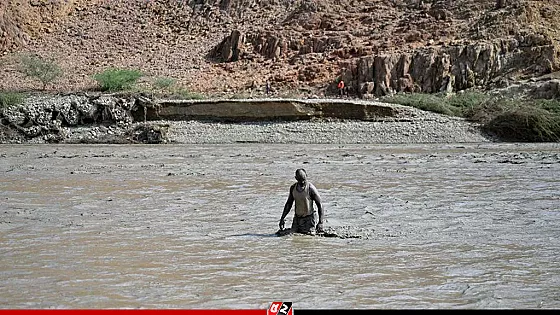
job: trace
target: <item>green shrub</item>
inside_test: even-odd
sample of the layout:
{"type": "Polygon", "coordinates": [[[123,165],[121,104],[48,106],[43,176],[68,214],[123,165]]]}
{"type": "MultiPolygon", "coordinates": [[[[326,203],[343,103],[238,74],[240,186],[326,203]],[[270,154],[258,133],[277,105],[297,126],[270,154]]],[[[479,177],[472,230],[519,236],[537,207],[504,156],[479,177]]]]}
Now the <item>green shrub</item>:
{"type": "Polygon", "coordinates": [[[415,93],[409,94],[398,94],[388,97],[382,98],[382,101],[414,107],[422,110],[434,112],[447,115],[456,115],[457,109],[451,107],[447,102],[446,98],[435,94],[415,93]]]}
{"type": "Polygon", "coordinates": [[[20,71],[27,76],[40,81],[43,85],[43,90],[45,90],[48,84],[54,81],[62,75],[62,71],[60,67],[55,63],[53,59],[44,59],[36,55],[20,55],[20,62],[21,66],[20,71]]]}
{"type": "Polygon", "coordinates": [[[470,120],[481,124],[485,132],[493,134],[503,140],[508,141],[539,142],[560,141],[560,114],[558,102],[553,100],[526,100],[514,98],[506,98],[496,97],[487,100],[480,104],[474,106],[464,113],[464,117],[470,120]]]}
{"type": "Polygon", "coordinates": [[[128,89],[132,87],[138,80],[142,76],[141,72],[137,70],[121,69],[108,69],[101,73],[94,75],[94,79],[98,84],[102,91],[120,91],[128,89]]]}
{"type": "Polygon", "coordinates": [[[481,92],[472,91],[450,96],[435,94],[423,94],[419,93],[407,94],[399,94],[381,99],[390,103],[396,103],[442,114],[459,116],[480,124],[485,132],[492,134],[505,141],[542,142],[553,142],[560,141],[560,100],[528,99],[509,98],[485,94],[481,92]]]}
{"type": "Polygon", "coordinates": [[[382,100],[389,103],[395,103],[437,113],[453,116],[464,116],[464,112],[471,110],[476,107],[492,98],[490,96],[481,92],[474,91],[464,92],[465,93],[455,94],[450,96],[442,94],[430,94],[420,93],[398,94],[384,98],[382,100]]]}
{"type": "Polygon", "coordinates": [[[176,82],[176,80],[172,78],[162,77],[161,78],[157,78],[153,83],[153,87],[159,89],[170,89],[176,82]]]}
{"type": "Polygon", "coordinates": [[[492,97],[482,92],[476,91],[467,91],[467,92],[455,94],[447,98],[447,104],[453,108],[456,109],[456,113],[462,116],[465,112],[490,100],[492,97]]]}
{"type": "Polygon", "coordinates": [[[487,100],[483,102],[472,106],[463,110],[462,115],[465,119],[483,124],[487,123],[494,118],[506,112],[511,111],[515,109],[520,106],[520,101],[509,98],[503,98],[495,97],[487,100]]]}
{"type": "Polygon", "coordinates": [[[560,114],[551,114],[548,110],[532,106],[522,106],[515,109],[506,111],[496,116],[487,123],[482,126],[484,130],[497,136],[503,140],[512,141],[535,142],[555,142],[560,141],[560,114]]]}
{"type": "Polygon", "coordinates": [[[3,108],[15,105],[22,103],[25,98],[25,95],[21,93],[13,92],[0,92],[0,108],[3,108]]]}
{"type": "Polygon", "coordinates": [[[536,100],[535,101],[536,105],[552,113],[559,114],[560,114],[560,99],[538,99],[536,100]]]}

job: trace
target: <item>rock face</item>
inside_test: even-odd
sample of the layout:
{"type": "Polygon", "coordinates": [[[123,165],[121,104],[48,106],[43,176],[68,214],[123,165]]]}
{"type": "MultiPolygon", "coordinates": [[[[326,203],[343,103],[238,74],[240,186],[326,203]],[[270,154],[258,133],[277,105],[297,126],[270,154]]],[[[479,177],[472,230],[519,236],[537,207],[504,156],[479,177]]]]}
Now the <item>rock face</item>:
{"type": "Polygon", "coordinates": [[[21,45],[24,41],[23,34],[22,30],[18,27],[14,21],[12,16],[7,13],[7,9],[8,3],[4,1],[0,3],[0,54],[10,49],[14,49],[21,45]]]}
{"type": "MultiPolygon", "coordinates": [[[[348,84],[351,93],[364,97],[373,96],[383,96],[396,92],[420,92],[427,93],[446,92],[450,93],[475,87],[498,87],[508,80],[515,81],[514,74],[508,77],[511,72],[533,73],[536,77],[560,69],[560,48],[547,36],[532,34],[527,34],[524,36],[520,35],[515,38],[468,44],[458,44],[441,47],[422,47],[409,52],[366,56],[355,59],[342,74],[341,78],[348,84]]],[[[288,55],[288,49],[295,49],[297,54],[303,54],[326,51],[328,47],[338,47],[339,43],[320,39],[305,41],[299,46],[294,42],[289,43],[283,38],[279,38],[269,34],[265,36],[246,36],[236,29],[213,50],[213,56],[224,62],[233,62],[247,57],[249,49],[245,46],[252,45],[252,51],[260,54],[266,58],[276,60],[288,55]]],[[[303,75],[304,78],[312,75],[303,75]]]]}
{"type": "Polygon", "coordinates": [[[231,34],[224,39],[217,47],[212,50],[210,56],[214,58],[218,58],[222,62],[234,62],[239,60],[239,56],[242,51],[245,39],[243,35],[238,30],[234,30],[231,34]]]}
{"type": "Polygon", "coordinates": [[[264,83],[270,81],[276,93],[325,96],[336,93],[335,82],[342,77],[353,95],[371,97],[399,91],[420,91],[424,92],[457,91],[474,86],[493,87],[559,70],[560,4],[557,0],[530,1],[526,0],[497,1],[493,0],[394,0],[343,1],[332,0],[72,0],[65,1],[7,0],[0,2],[0,54],[8,54],[0,59],[0,90],[31,90],[39,87],[17,71],[17,60],[7,53],[30,52],[57,61],[65,74],[53,87],[58,93],[92,89],[96,86],[92,76],[109,68],[137,69],[146,74],[141,83],[148,90],[159,77],[173,78],[180,89],[216,96],[230,96],[237,93],[263,94],[264,83]]]}
{"type": "Polygon", "coordinates": [[[508,40],[501,40],[492,42],[434,48],[422,48],[410,53],[403,53],[362,57],[342,77],[354,90],[358,94],[362,96],[370,94],[377,96],[382,96],[395,92],[420,92],[429,93],[458,91],[480,86],[491,87],[499,87],[507,79],[514,81],[514,77],[507,78],[507,75],[514,70],[541,75],[560,69],[560,51],[547,37],[529,36],[508,40]]]}
{"type": "MultiPolygon", "coordinates": [[[[560,48],[557,37],[547,32],[520,30],[511,29],[509,36],[471,41],[466,40],[443,42],[437,45],[410,47],[404,51],[379,52],[379,48],[371,49],[358,45],[349,48],[341,35],[351,35],[345,32],[327,33],[321,36],[288,36],[281,32],[254,32],[245,34],[236,29],[215,48],[217,56],[226,46],[225,53],[221,53],[221,60],[228,62],[254,58],[255,53],[267,59],[278,60],[289,58],[294,64],[294,56],[320,54],[324,57],[332,53],[349,61],[340,64],[340,78],[347,82],[351,93],[363,97],[382,96],[396,92],[422,92],[427,93],[459,91],[475,87],[499,88],[517,80],[524,75],[538,76],[560,70],[560,48]]],[[[315,13],[322,11],[319,2],[301,2],[299,9],[294,10],[287,20],[296,21],[307,29],[337,28],[321,19],[315,13]]],[[[414,4],[428,16],[442,23],[447,23],[456,17],[449,5],[441,1],[435,1],[428,7],[421,1],[407,1],[414,4]]],[[[522,1],[515,1],[510,11],[523,16],[528,20],[539,20],[535,13],[544,17],[551,12],[525,5],[522,1]]],[[[318,65],[304,65],[299,71],[298,79],[302,81],[313,81],[322,70],[318,65]]],[[[494,7],[499,13],[491,13],[486,18],[504,19],[504,13],[508,12],[506,1],[497,1],[494,7]]],[[[405,34],[405,41],[410,42],[422,41],[424,37],[419,30],[405,34]]],[[[480,29],[486,22],[480,21],[476,27],[476,37],[480,37],[480,29]]],[[[334,79],[329,85],[332,92],[334,79]]]]}

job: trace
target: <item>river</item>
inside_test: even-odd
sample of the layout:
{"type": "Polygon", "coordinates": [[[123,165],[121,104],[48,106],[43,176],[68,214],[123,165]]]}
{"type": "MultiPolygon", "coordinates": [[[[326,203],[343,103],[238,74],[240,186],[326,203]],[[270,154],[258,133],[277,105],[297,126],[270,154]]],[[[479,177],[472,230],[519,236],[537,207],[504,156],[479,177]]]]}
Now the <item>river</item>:
{"type": "Polygon", "coordinates": [[[266,309],[272,301],[292,301],[294,309],[458,308],[560,308],[560,144],[521,144],[487,143],[480,144],[340,145],[244,144],[210,145],[0,145],[0,308],[95,308],[266,309]],[[357,238],[330,238],[301,235],[275,236],[279,219],[297,168],[306,168],[309,180],[319,189],[327,215],[326,226],[360,232],[357,238]]]}

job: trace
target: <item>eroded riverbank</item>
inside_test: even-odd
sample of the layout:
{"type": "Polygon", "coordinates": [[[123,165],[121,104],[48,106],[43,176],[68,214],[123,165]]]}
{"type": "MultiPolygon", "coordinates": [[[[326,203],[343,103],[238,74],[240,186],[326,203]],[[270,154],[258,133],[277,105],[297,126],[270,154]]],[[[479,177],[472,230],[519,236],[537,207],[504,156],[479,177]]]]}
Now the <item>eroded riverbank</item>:
{"type": "Polygon", "coordinates": [[[372,101],[330,99],[304,100],[274,99],[246,100],[158,101],[139,96],[86,95],[34,96],[18,107],[11,107],[0,112],[0,143],[25,144],[59,143],[120,144],[143,143],[166,143],[189,144],[255,142],[264,143],[321,143],[325,144],[348,143],[474,143],[491,141],[491,137],[481,131],[480,125],[455,117],[446,116],[409,107],[372,101]]]}

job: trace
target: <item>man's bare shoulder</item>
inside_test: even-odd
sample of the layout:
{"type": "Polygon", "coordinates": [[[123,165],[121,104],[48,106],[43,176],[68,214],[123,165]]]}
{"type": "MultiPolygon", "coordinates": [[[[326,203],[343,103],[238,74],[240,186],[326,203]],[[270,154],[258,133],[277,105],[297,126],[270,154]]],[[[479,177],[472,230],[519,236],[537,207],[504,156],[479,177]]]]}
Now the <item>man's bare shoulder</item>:
{"type": "Polygon", "coordinates": [[[297,184],[298,183],[295,183],[291,185],[290,188],[290,192],[294,191],[293,190],[294,188],[295,190],[295,188],[297,184]]]}
{"type": "Polygon", "coordinates": [[[310,192],[312,192],[316,194],[318,194],[318,191],[314,184],[313,185],[310,181],[309,183],[309,188],[310,192]]]}

